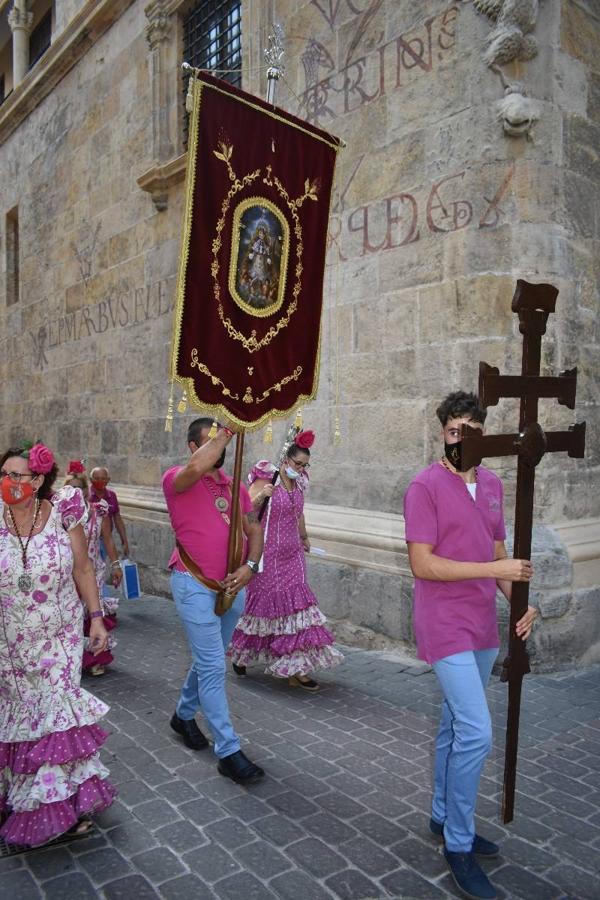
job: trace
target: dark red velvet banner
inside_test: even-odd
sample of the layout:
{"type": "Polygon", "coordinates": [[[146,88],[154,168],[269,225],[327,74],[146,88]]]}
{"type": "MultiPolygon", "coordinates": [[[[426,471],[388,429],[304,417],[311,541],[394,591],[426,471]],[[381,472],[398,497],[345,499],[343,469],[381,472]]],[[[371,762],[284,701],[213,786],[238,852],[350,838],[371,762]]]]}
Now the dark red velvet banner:
{"type": "Polygon", "coordinates": [[[184,233],[178,283],[172,358],[172,376],[186,387],[189,400],[197,407],[225,416],[242,427],[256,427],[270,416],[285,415],[317,394],[323,283],[331,191],[339,140],[263,101],[210,76],[201,75],[194,83],[194,106],[190,126],[184,233]]]}

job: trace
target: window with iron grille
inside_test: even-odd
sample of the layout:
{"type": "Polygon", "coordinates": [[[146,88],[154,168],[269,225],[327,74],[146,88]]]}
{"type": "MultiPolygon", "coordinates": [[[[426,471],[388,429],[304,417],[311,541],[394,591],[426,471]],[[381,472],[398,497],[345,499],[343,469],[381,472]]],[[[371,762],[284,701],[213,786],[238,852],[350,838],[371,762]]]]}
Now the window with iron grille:
{"type": "MultiPolygon", "coordinates": [[[[183,24],[183,60],[196,68],[214,71],[217,76],[237,86],[241,86],[242,47],[241,42],[241,0],[199,0],[185,18],[183,24]]],[[[188,115],[184,120],[184,144],[187,145],[188,115]]]]}

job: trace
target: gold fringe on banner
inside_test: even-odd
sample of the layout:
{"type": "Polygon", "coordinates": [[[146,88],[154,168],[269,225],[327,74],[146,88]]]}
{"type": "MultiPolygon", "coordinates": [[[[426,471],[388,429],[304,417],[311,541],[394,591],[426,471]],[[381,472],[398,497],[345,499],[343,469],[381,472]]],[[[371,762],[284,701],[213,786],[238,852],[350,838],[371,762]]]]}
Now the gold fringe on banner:
{"type": "Polygon", "coordinates": [[[216,437],[218,432],[218,425],[216,421],[213,421],[213,422],[208,435],[209,439],[212,439],[216,437]]]}
{"type": "Polygon", "coordinates": [[[174,402],[173,397],[174,383],[171,379],[171,385],[166,418],[164,428],[165,432],[172,432],[173,426],[173,408],[174,402]]]}
{"type": "Polygon", "coordinates": [[[188,404],[187,397],[187,393],[185,389],[177,407],[177,411],[181,414],[186,413],[188,404]]]}
{"type": "Polygon", "coordinates": [[[273,434],[272,419],[269,419],[267,425],[264,436],[264,444],[273,444],[273,434]]]}

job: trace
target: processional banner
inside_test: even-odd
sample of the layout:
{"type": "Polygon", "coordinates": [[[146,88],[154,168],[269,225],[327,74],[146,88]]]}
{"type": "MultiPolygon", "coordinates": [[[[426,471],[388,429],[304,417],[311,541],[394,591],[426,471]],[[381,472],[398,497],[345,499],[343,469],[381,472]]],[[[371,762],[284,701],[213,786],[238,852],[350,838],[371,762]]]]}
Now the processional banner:
{"type": "Polygon", "coordinates": [[[171,364],[171,376],[185,387],[189,399],[195,406],[226,417],[245,429],[259,426],[271,416],[282,416],[315,396],[318,384],[323,281],[332,185],[339,140],[288,113],[204,73],[193,78],[193,106],[190,125],[183,240],[179,268],[171,364]]]}

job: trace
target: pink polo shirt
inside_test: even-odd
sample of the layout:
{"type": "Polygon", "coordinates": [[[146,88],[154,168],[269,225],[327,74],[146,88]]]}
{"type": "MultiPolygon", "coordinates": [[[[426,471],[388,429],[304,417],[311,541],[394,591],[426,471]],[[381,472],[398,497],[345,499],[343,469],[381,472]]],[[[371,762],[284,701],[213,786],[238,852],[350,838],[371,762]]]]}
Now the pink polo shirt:
{"type": "MultiPolygon", "coordinates": [[[[184,466],[174,466],[165,472],[162,479],[162,486],[172,525],[176,538],[200,567],[205,577],[220,581],[227,575],[227,553],[229,534],[229,527],[220,512],[215,506],[215,496],[222,494],[231,501],[231,490],[219,490],[219,485],[230,485],[232,479],[221,470],[218,470],[219,481],[215,482],[213,493],[203,477],[182,493],[175,492],[174,480],[184,466]]],[[[246,514],[252,510],[252,503],[245,485],[240,485],[240,500],[242,513],[246,514]]],[[[186,571],[175,548],[169,561],[169,567],[181,571],[186,571]]],[[[243,559],[246,552],[246,540],[244,537],[244,550],[243,559]]]]}
{"type": "MultiPolygon", "coordinates": [[[[475,501],[460,477],[450,472],[438,463],[434,463],[419,473],[412,481],[404,497],[405,533],[407,542],[431,544],[435,555],[455,561],[488,562],[494,559],[494,542],[505,540],[502,482],[495,474],[481,466],[477,468],[478,478],[475,501]]],[[[499,646],[495,598],[497,582],[491,578],[444,582],[415,578],[414,601],[414,625],[418,656],[430,663],[450,655],[469,650],[491,649],[499,646]]]]}

